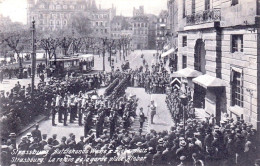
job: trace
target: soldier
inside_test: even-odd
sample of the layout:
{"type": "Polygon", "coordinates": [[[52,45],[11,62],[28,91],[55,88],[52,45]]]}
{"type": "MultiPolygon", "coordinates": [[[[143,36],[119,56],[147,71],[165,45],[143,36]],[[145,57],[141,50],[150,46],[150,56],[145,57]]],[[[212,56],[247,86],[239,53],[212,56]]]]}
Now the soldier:
{"type": "Polygon", "coordinates": [[[65,126],[67,126],[67,122],[68,110],[68,105],[67,96],[66,94],[64,98],[63,101],[64,99],[63,104],[63,111],[62,111],[64,115],[64,119],[63,124],[65,126]]]}
{"type": "Polygon", "coordinates": [[[58,113],[58,119],[59,123],[63,123],[61,122],[62,120],[62,115],[61,102],[61,98],[60,94],[57,94],[56,97],[56,103],[55,101],[56,106],[56,110],[58,113]]]}
{"type": "Polygon", "coordinates": [[[79,126],[82,126],[82,118],[83,104],[83,100],[81,99],[79,99],[78,106],[78,122],[79,126]]]}
{"type": "Polygon", "coordinates": [[[154,124],[153,119],[156,113],[156,107],[153,100],[152,100],[150,105],[147,107],[150,108],[151,122],[151,124],[154,124]]]}
{"type": "Polygon", "coordinates": [[[52,126],[56,126],[55,122],[56,108],[55,107],[56,103],[55,98],[52,98],[51,107],[52,121],[52,126]]]}
{"type": "Polygon", "coordinates": [[[141,106],[139,115],[140,129],[144,128],[143,127],[143,123],[144,123],[146,118],[143,112],[143,108],[141,106]]]}

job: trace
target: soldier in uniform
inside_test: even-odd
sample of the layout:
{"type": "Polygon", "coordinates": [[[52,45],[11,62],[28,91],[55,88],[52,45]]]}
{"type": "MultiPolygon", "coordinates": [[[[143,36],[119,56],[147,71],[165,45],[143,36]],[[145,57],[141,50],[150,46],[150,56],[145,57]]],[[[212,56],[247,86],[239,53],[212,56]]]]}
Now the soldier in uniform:
{"type": "Polygon", "coordinates": [[[52,126],[56,126],[55,121],[56,110],[55,105],[56,105],[55,98],[52,98],[51,107],[52,121],[52,126]]]}
{"type": "Polygon", "coordinates": [[[79,99],[78,105],[77,109],[78,107],[78,122],[79,126],[82,126],[82,113],[83,109],[82,111],[83,107],[83,100],[81,99],[79,99]]]}
{"type": "Polygon", "coordinates": [[[152,100],[150,105],[148,106],[150,109],[151,120],[151,124],[154,124],[153,119],[156,113],[156,107],[153,100],[152,100]]]}
{"type": "Polygon", "coordinates": [[[56,97],[56,103],[55,101],[56,105],[56,110],[58,113],[58,119],[59,123],[63,123],[61,122],[62,120],[62,116],[61,101],[61,97],[58,93],[56,97]]]}
{"type": "Polygon", "coordinates": [[[63,125],[66,126],[67,126],[68,111],[68,104],[67,97],[66,94],[63,100],[63,110],[64,118],[63,125]]]}

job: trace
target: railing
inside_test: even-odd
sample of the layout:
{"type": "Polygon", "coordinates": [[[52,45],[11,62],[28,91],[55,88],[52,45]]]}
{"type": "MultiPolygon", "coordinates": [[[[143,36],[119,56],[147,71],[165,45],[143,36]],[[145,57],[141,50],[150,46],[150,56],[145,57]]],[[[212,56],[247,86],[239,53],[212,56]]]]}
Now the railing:
{"type": "Polygon", "coordinates": [[[191,15],[187,15],[186,17],[186,21],[187,25],[193,25],[205,23],[212,22],[220,21],[221,19],[221,10],[218,8],[214,8],[216,9],[212,9],[198,12],[191,15]]]}

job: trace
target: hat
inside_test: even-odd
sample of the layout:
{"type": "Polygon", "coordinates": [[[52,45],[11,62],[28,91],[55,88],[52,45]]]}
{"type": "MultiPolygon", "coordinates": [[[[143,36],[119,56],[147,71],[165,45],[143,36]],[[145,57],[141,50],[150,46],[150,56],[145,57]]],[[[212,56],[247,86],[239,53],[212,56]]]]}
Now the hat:
{"type": "Polygon", "coordinates": [[[9,137],[16,137],[16,134],[14,133],[10,133],[9,137]]]}
{"type": "Polygon", "coordinates": [[[32,136],[32,134],[31,133],[27,133],[27,136],[32,136]]]}
{"type": "Polygon", "coordinates": [[[180,141],[180,146],[184,146],[183,147],[187,145],[187,143],[183,140],[184,141],[180,141]]]}
{"type": "Polygon", "coordinates": [[[221,124],[225,124],[227,122],[223,121],[220,121],[221,124]]]}
{"type": "Polygon", "coordinates": [[[185,156],[181,156],[180,159],[182,161],[183,161],[187,158],[185,156]]]}
{"type": "Polygon", "coordinates": [[[143,145],[142,142],[138,142],[136,145],[139,147],[143,145]]]}
{"type": "Polygon", "coordinates": [[[164,142],[163,138],[160,138],[158,141],[159,144],[162,144],[164,142]]]}

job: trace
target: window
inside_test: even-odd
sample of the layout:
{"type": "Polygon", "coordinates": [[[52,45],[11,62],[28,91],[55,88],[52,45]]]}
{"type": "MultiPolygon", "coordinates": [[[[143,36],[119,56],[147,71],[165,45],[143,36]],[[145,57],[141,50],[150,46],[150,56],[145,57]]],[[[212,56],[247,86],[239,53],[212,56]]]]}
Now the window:
{"type": "Polygon", "coordinates": [[[185,10],[186,3],[185,5],[186,1],[187,0],[183,0],[183,18],[187,17],[186,16],[186,8],[185,10]]]}
{"type": "Polygon", "coordinates": [[[239,2],[238,0],[231,0],[231,6],[237,5],[239,2]]]}
{"type": "Polygon", "coordinates": [[[67,23],[66,19],[65,21],[64,19],[64,25],[68,24],[67,23]]]}
{"type": "Polygon", "coordinates": [[[232,53],[237,52],[243,52],[243,35],[233,35],[231,36],[232,40],[232,46],[231,51],[232,53]]]}
{"type": "Polygon", "coordinates": [[[100,26],[103,26],[103,22],[100,22],[100,26]]]}
{"type": "Polygon", "coordinates": [[[67,9],[67,5],[63,5],[63,8],[66,9],[67,9]]]}
{"type": "Polygon", "coordinates": [[[58,10],[62,7],[60,5],[56,5],[56,9],[58,10]]]}
{"type": "Polygon", "coordinates": [[[242,75],[242,71],[232,69],[231,72],[231,79],[232,95],[232,106],[235,106],[236,105],[240,107],[243,107],[243,86],[242,75]]]}
{"type": "Polygon", "coordinates": [[[98,22],[96,22],[96,26],[98,26],[98,22]]]}
{"type": "Polygon", "coordinates": [[[187,68],[187,56],[183,55],[182,58],[182,66],[183,70],[185,68],[187,68]]]}
{"type": "Polygon", "coordinates": [[[195,0],[192,0],[192,14],[195,14],[195,0]]]}
{"type": "Polygon", "coordinates": [[[105,33],[107,33],[107,29],[105,29],[105,33]]]}
{"type": "Polygon", "coordinates": [[[205,10],[209,10],[210,8],[210,0],[205,0],[205,10]]]}
{"type": "Polygon", "coordinates": [[[187,46],[187,36],[183,36],[182,39],[182,46],[185,47],[187,46]]]}

